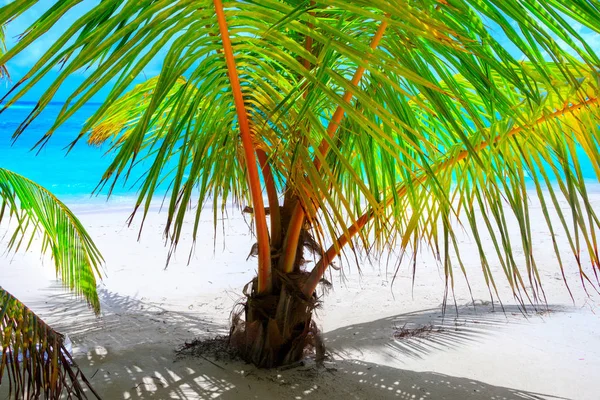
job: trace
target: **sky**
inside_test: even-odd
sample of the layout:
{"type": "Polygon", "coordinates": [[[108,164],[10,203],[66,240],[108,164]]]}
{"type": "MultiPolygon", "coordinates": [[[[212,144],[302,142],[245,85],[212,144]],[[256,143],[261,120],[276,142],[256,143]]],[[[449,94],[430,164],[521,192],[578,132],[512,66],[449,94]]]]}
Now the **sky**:
{"type": "MultiPolygon", "coordinates": [[[[11,83],[17,82],[39,59],[50,46],[79,18],[98,4],[100,0],[84,0],[64,15],[59,24],[51,29],[39,39],[30,45],[27,49],[6,64],[11,76],[11,82],[6,82],[0,83],[0,96],[6,93],[11,83]]],[[[23,32],[45,12],[56,1],[52,0],[42,0],[7,25],[6,32],[7,47],[11,48],[17,41],[18,36],[23,32]]],[[[86,71],[81,71],[69,76],[56,95],[54,101],[64,101],[74,88],[84,81],[87,75],[86,71]]],[[[45,89],[59,74],[59,70],[55,68],[32,90],[28,92],[22,100],[27,101],[37,101],[45,89]]],[[[150,62],[143,75],[150,77],[159,74],[162,64],[162,60],[158,58],[150,62]]],[[[111,87],[107,86],[91,99],[100,103],[107,95],[111,87]]],[[[0,0],[0,5],[4,5],[14,0],[0,0]]],[[[141,83],[145,79],[141,77],[133,83],[141,83]]]]}
{"type": "MultiPolygon", "coordinates": [[[[66,15],[64,19],[64,23],[50,30],[46,36],[35,42],[25,51],[20,54],[15,58],[7,63],[7,66],[13,83],[18,81],[34,64],[53,41],[57,39],[63,31],[62,27],[70,26],[75,20],[99,2],[92,0],[84,0],[79,9],[66,15]]],[[[26,30],[28,26],[40,17],[47,8],[51,5],[52,1],[48,0],[43,0],[35,6],[31,8],[16,19],[10,22],[6,27],[6,35],[7,47],[10,49],[16,42],[17,36],[26,30]]],[[[46,79],[34,90],[27,95],[24,100],[35,101],[42,94],[42,87],[46,87],[51,80],[58,75],[54,70],[51,75],[46,79]]],[[[72,87],[82,80],[84,76],[75,76],[70,78],[66,85],[72,87]]],[[[0,94],[4,94],[11,82],[4,82],[0,88],[0,94]]],[[[59,95],[62,99],[66,94],[63,89],[59,95]]],[[[4,5],[11,1],[0,1],[4,5]]]]}
{"type": "MultiPolygon", "coordinates": [[[[66,14],[58,25],[54,27],[39,40],[30,45],[28,49],[9,62],[7,66],[11,74],[12,82],[17,82],[34,64],[51,44],[55,42],[66,29],[76,20],[99,3],[99,0],[83,0],[80,4],[66,14]]],[[[42,15],[45,10],[53,4],[54,0],[42,0],[17,18],[9,23],[6,30],[7,46],[12,47],[16,42],[18,35],[25,31],[29,25],[42,15]]],[[[86,78],[86,71],[81,71],[70,76],[56,94],[54,101],[64,101],[68,94],[86,78]]],[[[59,70],[55,69],[22,99],[28,101],[35,101],[40,97],[44,89],[59,75],[59,70]]],[[[573,22],[573,28],[580,33],[596,52],[600,55],[600,35],[584,27],[580,24],[573,22]]],[[[143,74],[134,83],[142,82],[145,77],[151,77],[159,74],[162,64],[162,59],[166,53],[166,49],[146,67],[143,74]]],[[[517,50],[507,40],[502,38],[500,30],[494,30],[493,26],[489,26],[493,35],[514,54],[517,50]]],[[[109,92],[110,84],[95,96],[91,101],[102,101],[109,92]]],[[[2,82],[0,86],[0,97],[8,90],[11,82],[2,82]]],[[[11,0],[0,0],[0,5],[8,4],[11,0]]]]}

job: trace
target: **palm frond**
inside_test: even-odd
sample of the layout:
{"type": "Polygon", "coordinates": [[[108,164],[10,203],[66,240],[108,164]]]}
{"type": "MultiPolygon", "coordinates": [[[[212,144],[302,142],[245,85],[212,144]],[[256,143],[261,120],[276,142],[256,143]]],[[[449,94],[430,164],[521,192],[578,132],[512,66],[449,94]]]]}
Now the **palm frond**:
{"type": "MultiPolygon", "coordinates": [[[[154,77],[136,86],[108,107],[98,119],[94,126],[90,130],[88,138],[88,144],[99,146],[107,141],[111,142],[111,146],[117,146],[127,139],[133,130],[151,101],[152,95],[159,77],[154,77]]],[[[172,104],[170,107],[165,107],[161,113],[156,113],[152,118],[152,129],[146,132],[145,141],[151,141],[157,129],[162,128],[164,125],[173,123],[167,117],[171,111],[172,104]]],[[[170,98],[179,91],[186,82],[185,77],[180,77],[171,88],[171,92],[163,101],[168,104],[170,98]]]]}
{"type": "MultiPolygon", "coordinates": [[[[306,289],[311,294],[324,270],[342,248],[354,235],[371,236],[371,244],[392,248],[399,242],[402,251],[417,252],[417,243],[423,243],[437,253],[458,248],[453,219],[463,216],[464,228],[469,229],[478,246],[486,282],[495,288],[495,283],[489,267],[492,258],[497,255],[515,296],[527,292],[526,285],[531,288],[534,297],[542,293],[536,266],[528,215],[531,190],[535,193],[543,212],[547,226],[553,238],[557,229],[565,229],[583,281],[593,284],[583,270],[580,255],[583,249],[588,253],[595,275],[600,267],[596,237],[600,222],[587,196],[586,183],[581,170],[581,162],[589,162],[600,181],[600,154],[599,150],[600,130],[600,103],[598,85],[598,73],[580,77],[581,86],[575,90],[571,88],[559,97],[549,94],[534,115],[539,116],[524,125],[515,125],[513,121],[497,121],[484,131],[471,138],[474,153],[457,144],[425,166],[415,165],[410,175],[391,186],[376,208],[370,208],[343,231],[316,267],[306,289]],[[518,263],[511,255],[515,245],[510,239],[506,222],[510,217],[516,220],[521,232],[522,242],[516,245],[524,248],[528,281],[522,278],[518,263]],[[486,254],[482,246],[482,237],[488,234],[495,245],[496,255],[486,254]],[[556,194],[561,194],[572,211],[566,216],[556,194]],[[550,218],[550,208],[559,216],[559,227],[555,227],[550,218]],[[388,223],[382,223],[382,219],[391,214],[395,217],[388,223]],[[478,226],[482,221],[475,216],[482,216],[485,227],[478,226]]],[[[358,169],[378,155],[368,151],[368,144],[358,143],[354,161],[358,169]]],[[[557,243],[553,240],[553,248],[564,278],[563,262],[557,243]]],[[[451,278],[452,265],[446,265],[447,278],[451,278]]],[[[451,257],[444,256],[445,262],[451,262],[451,257]]],[[[377,174],[365,174],[372,179],[377,174]]],[[[457,251],[458,263],[463,264],[457,251]]]]}
{"type": "Polygon", "coordinates": [[[98,249],[80,222],[67,207],[46,189],[26,178],[8,170],[0,168],[0,223],[6,222],[9,233],[8,250],[15,251],[32,247],[36,235],[41,235],[41,251],[51,255],[57,274],[65,286],[78,295],[83,296],[97,314],[101,308],[96,289],[96,276],[101,277],[100,267],[103,259],[98,249]]]}
{"type": "MultiPolygon", "coordinates": [[[[0,57],[4,55],[6,52],[5,28],[5,27],[1,25],[0,26],[0,57]]],[[[7,69],[5,65],[1,63],[0,64],[0,79],[5,78],[9,78],[9,74],[7,69]]]]}
{"type": "MultiPolygon", "coordinates": [[[[379,251],[399,243],[405,248],[422,240],[435,251],[450,253],[457,246],[452,224],[460,214],[470,219],[478,209],[487,210],[484,226],[469,222],[475,236],[498,229],[494,242],[514,292],[523,282],[506,235],[509,212],[522,231],[528,279],[537,288],[536,266],[531,251],[527,187],[551,197],[538,196],[545,213],[564,196],[572,210],[568,217],[561,213],[560,226],[566,230],[577,258],[582,246],[595,255],[597,219],[589,201],[579,163],[586,156],[598,172],[598,111],[592,99],[598,98],[598,56],[573,26],[573,20],[598,33],[600,22],[597,3],[589,0],[448,0],[444,1],[326,0],[315,2],[260,0],[224,3],[245,106],[257,146],[267,154],[276,183],[297,198],[306,212],[319,240],[349,234],[349,228],[369,208],[369,229],[357,233],[365,248],[379,251]],[[333,137],[327,133],[328,124],[339,105],[345,113],[333,137]],[[388,28],[375,49],[369,44],[383,22],[388,28]],[[360,82],[350,82],[359,67],[366,69],[360,82]],[[306,38],[311,38],[311,50],[303,45],[306,38]],[[492,29],[502,33],[503,38],[489,34],[492,29]],[[317,149],[328,146],[323,155],[317,149]]],[[[7,106],[23,97],[55,67],[62,66],[61,72],[14,135],[19,136],[63,87],[68,76],[86,68],[90,73],[83,83],[73,90],[51,129],[39,142],[43,146],[55,130],[104,86],[116,81],[105,103],[87,122],[76,140],[109,127],[97,139],[111,137],[118,150],[101,183],[114,185],[120,177],[126,179],[137,161],[146,160],[148,166],[140,185],[138,205],[148,211],[152,196],[166,180],[171,185],[167,230],[174,246],[179,242],[185,213],[195,209],[194,240],[205,199],[249,199],[247,176],[238,136],[239,126],[212,0],[151,2],[105,0],[75,22],[6,97],[7,106]],[[126,95],[135,80],[161,51],[166,54],[160,75],[126,95]]],[[[0,58],[0,64],[13,58],[41,36],[78,2],[59,2],[28,29],[22,40],[0,58]]],[[[10,3],[0,10],[7,19],[21,12],[10,3]]],[[[445,257],[445,271],[451,281],[453,268],[449,257],[445,257]]]]}
{"type": "Polygon", "coordinates": [[[9,397],[16,399],[37,399],[43,397],[47,399],[58,399],[62,398],[73,399],[86,399],[85,387],[94,394],[96,398],[100,398],[95,392],[74,362],[65,346],[64,337],[42,321],[37,315],[7,291],[0,287],[0,385],[6,373],[9,384],[9,397]]]}

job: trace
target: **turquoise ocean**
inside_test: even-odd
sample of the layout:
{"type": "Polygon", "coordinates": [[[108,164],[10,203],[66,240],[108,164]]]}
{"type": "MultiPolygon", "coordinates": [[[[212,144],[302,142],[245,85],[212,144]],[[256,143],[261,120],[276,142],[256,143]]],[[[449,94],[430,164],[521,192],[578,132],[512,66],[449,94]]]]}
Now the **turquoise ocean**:
{"type": "MultiPolygon", "coordinates": [[[[74,140],[86,121],[100,105],[92,103],[85,105],[72,118],[62,125],[47,144],[40,149],[31,149],[48,130],[63,105],[62,103],[52,103],[27,128],[17,141],[13,141],[12,136],[19,125],[29,114],[36,104],[32,102],[19,102],[0,114],[0,167],[9,169],[30,178],[50,190],[66,203],[94,203],[106,201],[106,189],[94,197],[90,196],[99,182],[103,173],[115,155],[107,153],[108,145],[98,147],[88,145],[84,138],[67,154],[66,147],[74,140]]],[[[137,192],[132,183],[116,184],[110,202],[131,201],[137,192]]],[[[582,167],[585,178],[596,190],[598,181],[589,161],[583,159],[582,167]]]]}
{"type": "MultiPolygon", "coordinates": [[[[71,118],[57,130],[48,143],[41,148],[33,148],[53,124],[55,118],[62,107],[63,103],[52,103],[31,123],[17,140],[13,141],[12,137],[18,126],[29,114],[35,106],[35,102],[20,102],[0,113],[0,167],[9,169],[35,181],[51,191],[62,200],[69,203],[78,202],[90,202],[94,203],[106,200],[107,189],[92,197],[92,193],[97,186],[104,172],[114,157],[107,144],[99,147],[87,145],[85,138],[81,139],[69,153],[66,148],[78,135],[87,119],[96,111],[100,104],[91,103],[84,106],[71,118]]],[[[121,184],[115,185],[111,202],[130,199],[137,193],[131,184],[121,184]]]]}

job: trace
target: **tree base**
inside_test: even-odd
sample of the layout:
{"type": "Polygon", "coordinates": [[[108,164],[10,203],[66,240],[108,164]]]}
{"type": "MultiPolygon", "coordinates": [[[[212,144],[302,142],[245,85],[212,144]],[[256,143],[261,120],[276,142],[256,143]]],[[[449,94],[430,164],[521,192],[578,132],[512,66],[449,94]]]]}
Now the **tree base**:
{"type": "Polygon", "coordinates": [[[297,362],[303,358],[306,352],[316,348],[317,354],[322,354],[323,347],[315,324],[312,320],[312,313],[318,303],[315,295],[308,299],[299,290],[306,278],[306,273],[286,274],[286,276],[277,278],[272,294],[260,295],[256,292],[257,282],[256,278],[245,287],[244,292],[246,299],[242,309],[233,314],[229,340],[231,346],[237,349],[244,360],[252,363],[260,368],[269,368],[286,365],[297,362]]]}

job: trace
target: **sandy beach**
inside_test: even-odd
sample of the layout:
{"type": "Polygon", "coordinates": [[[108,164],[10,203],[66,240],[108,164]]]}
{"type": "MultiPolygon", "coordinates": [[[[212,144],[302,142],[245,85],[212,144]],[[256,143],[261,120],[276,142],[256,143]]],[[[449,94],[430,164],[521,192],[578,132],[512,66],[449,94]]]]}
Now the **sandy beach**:
{"type": "MultiPolygon", "coordinates": [[[[532,204],[531,217],[537,260],[548,304],[523,313],[515,303],[499,265],[492,265],[504,307],[490,302],[474,242],[465,235],[460,244],[473,292],[472,298],[459,269],[456,273],[454,298],[450,298],[446,316],[441,316],[444,287],[443,271],[433,256],[424,251],[418,258],[415,284],[412,288],[412,262],[403,262],[392,286],[397,254],[385,255],[378,260],[360,259],[361,273],[351,261],[343,263],[343,275],[335,271],[329,278],[333,284],[316,315],[330,358],[318,369],[310,359],[297,368],[266,371],[244,363],[198,358],[176,358],[175,350],[185,342],[227,333],[231,308],[240,300],[243,286],[255,275],[256,259],[245,260],[254,241],[248,228],[249,218],[232,206],[224,219],[218,221],[216,238],[210,211],[203,215],[200,235],[188,264],[191,244],[188,234],[166,270],[167,251],[162,234],[166,215],[155,210],[150,213],[138,242],[139,217],[130,228],[125,224],[131,210],[126,202],[70,204],[93,237],[106,259],[106,275],[99,286],[103,314],[96,318],[84,303],[76,301],[56,283],[51,262],[41,259],[35,246],[30,251],[0,258],[1,284],[72,340],[75,360],[104,399],[214,399],[369,399],[388,398],[411,399],[597,399],[600,387],[597,375],[600,368],[600,296],[588,287],[589,297],[581,285],[575,259],[568,251],[564,234],[555,237],[564,253],[565,273],[575,301],[565,287],[540,209],[532,204]],[[413,337],[395,338],[395,332],[423,327],[429,331],[413,337]]],[[[590,195],[595,209],[600,209],[600,193],[590,195]]],[[[583,253],[584,267],[593,279],[590,263],[583,253]]],[[[515,259],[522,257],[522,249],[514,247],[515,259]]]]}

